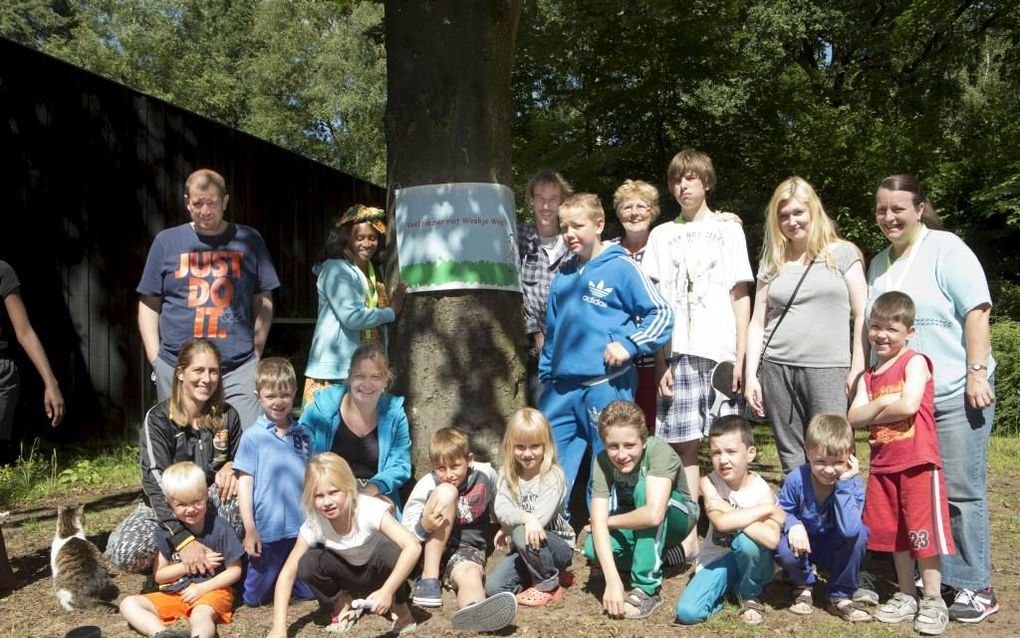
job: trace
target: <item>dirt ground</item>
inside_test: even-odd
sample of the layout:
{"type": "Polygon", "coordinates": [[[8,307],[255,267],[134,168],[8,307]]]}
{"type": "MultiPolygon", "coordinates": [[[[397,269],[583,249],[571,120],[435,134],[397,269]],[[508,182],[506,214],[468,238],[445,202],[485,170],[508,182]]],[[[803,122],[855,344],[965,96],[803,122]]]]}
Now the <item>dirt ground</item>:
{"type": "MultiPolygon", "coordinates": [[[[497,634],[501,636],[559,636],[640,637],[673,635],[702,636],[796,636],[800,638],[850,636],[913,636],[910,623],[892,626],[875,622],[851,626],[817,608],[813,616],[795,616],[786,610],[790,593],[787,585],[775,584],[766,589],[765,599],[768,609],[764,625],[749,629],[739,622],[733,605],[704,625],[683,628],[673,623],[673,607],[690,574],[669,575],[663,589],[665,604],[650,618],[643,621],[610,620],[602,615],[598,588],[588,588],[589,571],[582,556],[576,554],[573,569],[578,580],[561,601],[539,609],[520,608],[515,623],[497,634]]],[[[80,625],[100,626],[104,638],[137,636],[113,608],[71,613],[60,610],[53,594],[49,566],[49,552],[55,525],[55,503],[42,503],[30,510],[15,511],[3,529],[20,588],[0,599],[0,638],[61,637],[80,625]]],[[[1015,495],[1020,469],[1015,474],[990,476],[990,500],[993,536],[994,582],[1002,610],[987,622],[970,626],[952,622],[946,635],[975,636],[1020,636],[1020,503],[1015,495]]],[[[111,530],[134,506],[137,492],[121,492],[116,494],[83,496],[77,500],[86,502],[86,528],[89,538],[102,549],[111,530]]],[[[271,622],[271,607],[238,609],[233,624],[221,626],[222,637],[263,637],[271,622]]],[[[323,627],[327,618],[312,601],[290,606],[290,637],[326,636],[323,627]]],[[[418,636],[457,636],[450,628],[450,616],[456,601],[449,592],[441,610],[414,610],[419,624],[418,636]]],[[[389,630],[389,622],[377,616],[364,617],[350,635],[356,637],[382,636],[389,630]]],[[[123,596],[139,592],[143,577],[121,573],[115,578],[123,596]]],[[[891,577],[891,563],[885,560],[872,567],[880,576],[891,577]]],[[[774,484],[778,477],[774,468],[757,469],[774,484]]],[[[892,582],[883,582],[882,599],[892,593],[892,582]]],[[[823,602],[816,595],[816,606],[823,602]]]]}

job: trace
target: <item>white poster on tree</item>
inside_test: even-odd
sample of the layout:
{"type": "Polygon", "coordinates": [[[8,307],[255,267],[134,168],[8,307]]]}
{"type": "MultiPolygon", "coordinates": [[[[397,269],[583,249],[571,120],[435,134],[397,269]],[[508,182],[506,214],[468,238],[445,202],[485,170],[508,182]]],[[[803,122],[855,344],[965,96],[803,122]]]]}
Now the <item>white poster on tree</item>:
{"type": "Polygon", "coordinates": [[[406,282],[410,291],[469,289],[492,289],[520,292],[519,258],[517,249],[514,193],[508,186],[490,183],[455,183],[425,185],[396,189],[395,194],[395,212],[398,256],[402,281],[406,282]]]}

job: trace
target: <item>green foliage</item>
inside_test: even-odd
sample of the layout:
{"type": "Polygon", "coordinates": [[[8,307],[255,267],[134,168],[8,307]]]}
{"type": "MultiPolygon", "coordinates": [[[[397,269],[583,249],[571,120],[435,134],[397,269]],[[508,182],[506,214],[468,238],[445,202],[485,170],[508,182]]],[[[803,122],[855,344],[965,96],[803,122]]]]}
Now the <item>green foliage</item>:
{"type": "Polygon", "coordinates": [[[1006,319],[1020,322],[1020,283],[1012,282],[1004,278],[997,281],[990,282],[992,301],[994,306],[992,317],[993,321],[999,321],[1006,319]]]}
{"type": "Polygon", "coordinates": [[[13,506],[40,499],[58,496],[67,497],[90,491],[119,488],[137,484],[139,480],[138,457],[138,446],[122,445],[108,448],[99,446],[65,449],[60,459],[56,449],[42,450],[38,439],[26,449],[23,443],[19,456],[13,464],[0,466],[0,503],[13,506]]]}
{"type": "Polygon", "coordinates": [[[448,261],[434,263],[409,264],[401,267],[401,279],[411,287],[427,285],[439,285],[455,282],[466,282],[499,286],[516,286],[519,282],[519,275],[517,269],[504,263],[484,261],[448,261]]]}
{"type": "Polygon", "coordinates": [[[1009,436],[1020,436],[1020,322],[1008,320],[994,322],[991,329],[992,350],[997,364],[995,376],[996,407],[993,433],[1009,436]]]}

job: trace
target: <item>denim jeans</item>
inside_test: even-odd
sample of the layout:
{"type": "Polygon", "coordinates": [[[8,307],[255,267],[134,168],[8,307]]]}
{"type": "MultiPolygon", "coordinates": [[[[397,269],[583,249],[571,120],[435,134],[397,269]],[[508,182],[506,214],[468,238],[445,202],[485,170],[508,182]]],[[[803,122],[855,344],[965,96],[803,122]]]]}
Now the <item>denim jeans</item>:
{"type": "Polygon", "coordinates": [[[772,578],[774,571],[772,551],[758,544],[744,533],[739,533],[731,542],[731,551],[713,561],[696,573],[684,590],[676,605],[675,613],[677,622],[687,625],[703,622],[721,610],[728,591],[740,599],[756,598],[760,596],[764,587],[772,578]]]}
{"type": "Polygon", "coordinates": [[[561,570],[570,566],[573,558],[573,546],[561,536],[551,531],[546,531],[547,540],[537,551],[527,546],[524,524],[513,527],[508,555],[503,561],[496,565],[486,582],[486,595],[490,596],[506,591],[516,594],[531,586],[541,591],[552,592],[559,586],[559,575],[561,570]]]}
{"type": "MultiPolygon", "coordinates": [[[[936,425],[949,505],[950,525],[957,554],[941,557],[942,583],[956,588],[979,589],[991,585],[990,531],[987,498],[987,479],[986,474],[987,450],[995,412],[995,403],[982,410],[975,410],[968,405],[966,395],[962,394],[936,403],[935,408],[936,425]]],[[[994,379],[990,377],[989,382],[994,392],[994,379]]]]}

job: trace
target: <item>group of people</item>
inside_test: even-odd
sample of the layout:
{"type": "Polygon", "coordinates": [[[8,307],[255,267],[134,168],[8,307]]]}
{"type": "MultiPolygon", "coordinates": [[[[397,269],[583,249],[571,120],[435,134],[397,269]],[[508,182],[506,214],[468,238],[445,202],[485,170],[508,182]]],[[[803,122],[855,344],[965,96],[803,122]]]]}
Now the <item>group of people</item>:
{"type": "Polygon", "coordinates": [[[765,237],[757,280],[752,273],[740,218],[708,207],[716,172],[707,154],[685,149],[671,161],[666,178],[681,215],[656,226],[659,192],[648,182],[627,180],[613,198],[625,236],[604,243],[605,213],[596,195],[574,192],[557,172],[541,171],[527,184],[536,224],[520,226],[518,236],[532,406],[514,413],[506,424],[499,467],[474,461],[468,436],[455,425],[438,430],[427,444],[432,467],[409,492],[411,439],[402,399],[387,392],[392,376],[386,354],[386,327],[401,314],[406,288],[387,288],[377,263],[386,238],[385,213],[358,205],[341,215],[316,267],[319,311],[297,423],[290,417],[299,388],[293,366],[283,358],[261,358],[279,280],[258,232],[223,219],[229,198],[221,175],[197,170],[184,186],[192,221],[157,235],[140,282],[139,326],[161,399],[146,415],[140,435],[144,501],[110,536],[106,553],[123,569],[151,573],[151,592],[123,600],[122,613],[139,632],[164,638],[182,635],[164,624],[188,616],[195,636],[213,636],[216,622],[229,622],[235,586],[246,605],[275,604],[271,636],[286,636],[288,601],[314,598],[330,611],[330,631],[348,632],[365,612],[389,616],[398,634],[417,627],[409,606],[440,607],[444,586],[456,591],[455,630],[494,631],[513,621],[518,605],[541,606],[564,596],[581,516],[568,508],[577,478],[584,476],[590,523],[582,551],[604,583],[603,607],[611,617],[645,619],[660,606],[664,564],[697,566],[675,607],[678,623],[700,622],[718,611],[727,595],[737,596],[743,622],[763,622],[762,590],[778,565],[795,591],[791,612],[810,613],[816,567],[828,572],[827,608],[845,620],[913,621],[921,633],[941,634],[949,618],[977,623],[998,609],[991,583],[984,456],[994,413],[994,365],[989,344],[990,297],[982,269],[971,251],[954,235],[937,229],[937,219],[920,183],[908,176],[890,176],[877,189],[875,218],[891,245],[864,268],[860,250],[840,237],[810,183],[794,176],[778,186],[766,210],[765,237]],[[749,466],[757,453],[746,411],[772,422],[785,478],[779,499],[749,466]],[[893,552],[900,591],[871,614],[861,604],[880,602],[857,578],[868,551],[893,552]],[[851,427],[870,427],[871,477],[864,493],[851,427]],[[718,401],[712,372],[730,363],[727,401],[718,401]],[[700,439],[708,437],[713,472],[699,476],[700,439]],[[508,554],[486,577],[486,560],[497,546],[508,554]],[[712,524],[709,538],[699,543],[696,521],[704,514],[712,524]],[[943,603],[943,585],[953,589],[952,606],[943,603]]]}

